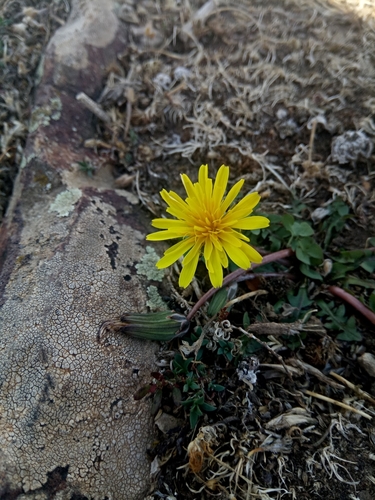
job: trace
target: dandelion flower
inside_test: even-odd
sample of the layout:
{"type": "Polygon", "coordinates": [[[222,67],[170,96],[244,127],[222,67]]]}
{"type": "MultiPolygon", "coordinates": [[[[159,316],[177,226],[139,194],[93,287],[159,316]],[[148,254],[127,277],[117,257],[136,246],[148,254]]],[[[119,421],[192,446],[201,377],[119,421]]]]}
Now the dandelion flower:
{"type": "Polygon", "coordinates": [[[160,218],[155,219],[151,222],[154,227],[163,230],[147,235],[148,240],[157,241],[181,238],[179,242],[170,247],[156,265],[160,269],[169,267],[183,255],[182,268],[179,280],[179,285],[185,288],[189,285],[193,278],[201,255],[203,255],[212,285],[221,288],[223,280],[223,269],[228,267],[228,256],[239,268],[248,269],[253,263],[261,263],[262,257],[255,249],[248,244],[249,238],[242,234],[240,230],[254,230],[269,226],[269,220],[262,216],[249,216],[260,200],[260,196],[257,192],[248,194],[236,204],[231,206],[243,185],[244,179],[237,182],[224,197],[229,177],[229,167],[222,165],[219,170],[215,182],[208,175],[208,165],[202,165],[199,170],[198,181],[194,184],[186,174],[180,175],[187,194],[185,201],[173,191],[162,190],[160,194],[163,199],[168,205],[167,212],[176,219],[160,218]]]}

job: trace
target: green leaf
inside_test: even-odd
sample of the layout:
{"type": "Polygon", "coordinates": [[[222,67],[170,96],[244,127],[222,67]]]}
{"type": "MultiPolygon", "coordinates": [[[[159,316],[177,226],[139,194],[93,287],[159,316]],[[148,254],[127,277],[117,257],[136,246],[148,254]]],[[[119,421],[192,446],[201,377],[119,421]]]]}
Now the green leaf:
{"type": "MultiPolygon", "coordinates": [[[[336,205],[335,203],[335,208],[340,216],[343,217],[349,214],[349,206],[345,204],[344,200],[338,199],[336,205]]],[[[334,205],[333,203],[332,205],[334,205]]]]}
{"type": "Polygon", "coordinates": [[[285,338],[286,342],[288,348],[293,351],[300,348],[301,346],[301,341],[299,337],[300,336],[295,335],[290,337],[289,336],[286,340],[285,338]]]}
{"type": "Polygon", "coordinates": [[[207,412],[215,411],[216,409],[216,407],[207,403],[203,402],[200,406],[201,409],[207,412]]]}
{"type": "Polygon", "coordinates": [[[188,372],[188,368],[191,362],[192,362],[192,358],[190,358],[184,359],[181,354],[177,353],[176,352],[172,365],[174,374],[187,374],[188,372]]]}
{"type": "Polygon", "coordinates": [[[214,295],[211,301],[207,312],[208,316],[212,317],[216,315],[224,306],[226,304],[228,295],[228,291],[225,287],[216,292],[214,295]]]}
{"type": "MultiPolygon", "coordinates": [[[[287,291],[287,300],[293,309],[288,316],[287,322],[292,322],[304,317],[308,309],[312,309],[313,303],[309,298],[307,294],[307,290],[305,286],[301,286],[298,290],[295,296],[292,291],[287,291]]],[[[284,306],[284,302],[280,301],[279,304],[280,306],[284,306]]],[[[278,312],[281,313],[283,307],[279,308],[278,312]]]]}
{"type": "Polygon", "coordinates": [[[346,221],[349,217],[349,206],[344,203],[342,199],[337,199],[332,202],[328,208],[330,213],[329,217],[322,223],[321,228],[322,233],[325,234],[324,243],[324,248],[327,248],[335,233],[339,233],[345,225],[346,221]]]}
{"type": "Polygon", "coordinates": [[[375,292],[372,292],[369,299],[369,307],[374,313],[375,311],[375,292]]]}
{"type": "Polygon", "coordinates": [[[343,264],[336,262],[334,262],[329,276],[330,280],[337,280],[347,276],[348,272],[352,271],[358,267],[359,266],[347,264],[343,264]]]}
{"type": "Polygon", "coordinates": [[[240,339],[242,344],[241,351],[242,355],[245,357],[253,354],[257,352],[263,348],[263,347],[260,343],[255,340],[244,335],[240,339]]]}
{"type": "Polygon", "coordinates": [[[293,216],[289,214],[286,214],[282,216],[281,221],[284,227],[291,233],[292,233],[292,227],[294,223],[295,220],[293,216]]]}
{"type": "Polygon", "coordinates": [[[306,265],[310,265],[311,263],[310,257],[309,256],[306,252],[301,246],[298,241],[296,251],[296,255],[297,259],[306,264],[306,265]]]}
{"type": "Polygon", "coordinates": [[[320,260],[318,261],[322,261],[324,256],[323,251],[319,244],[317,244],[313,239],[309,238],[308,246],[307,250],[309,255],[314,258],[320,260]]]}
{"type": "Polygon", "coordinates": [[[299,289],[297,295],[293,295],[292,291],[287,293],[287,298],[290,304],[291,305],[299,311],[303,309],[311,307],[313,303],[309,298],[307,294],[307,290],[306,287],[302,286],[299,289]]]}
{"type": "Polygon", "coordinates": [[[375,270],[375,257],[373,257],[371,258],[366,260],[360,264],[360,268],[361,267],[366,271],[370,273],[373,273],[375,270]]]}
{"type": "Polygon", "coordinates": [[[359,341],[363,338],[358,330],[357,330],[354,316],[351,316],[348,320],[345,316],[345,307],[342,303],[338,308],[334,309],[332,300],[328,305],[322,300],[318,300],[316,304],[320,307],[321,311],[317,316],[328,316],[329,320],[324,323],[324,325],[327,329],[342,332],[337,335],[337,339],[345,341],[359,341]]]}
{"type": "Polygon", "coordinates": [[[305,237],[303,238],[299,238],[298,243],[297,241],[296,255],[299,260],[307,264],[312,264],[311,258],[315,259],[313,263],[318,265],[322,262],[323,258],[323,251],[319,245],[315,242],[313,238],[309,237],[305,237]]]}
{"type": "Polygon", "coordinates": [[[269,241],[270,239],[270,250],[274,252],[275,252],[281,249],[282,243],[282,241],[278,238],[275,236],[270,236],[269,241]]]}
{"type": "Polygon", "coordinates": [[[312,279],[322,281],[323,279],[322,275],[317,271],[306,265],[307,264],[302,263],[300,266],[300,271],[306,276],[312,279]]]}
{"type": "Polygon", "coordinates": [[[336,261],[342,263],[354,263],[364,258],[370,257],[374,254],[371,250],[365,249],[360,250],[343,251],[337,256],[335,258],[336,261]]]}
{"type": "MultiPolygon", "coordinates": [[[[353,331],[346,331],[338,334],[336,338],[343,341],[350,341],[348,342],[356,341],[360,341],[362,340],[362,336],[358,330],[356,329],[351,330],[353,331]]],[[[354,316],[352,318],[355,320],[354,316]]]]}
{"type": "Polygon", "coordinates": [[[191,390],[192,391],[200,389],[200,385],[198,385],[194,379],[194,375],[191,371],[187,376],[186,381],[183,387],[183,392],[187,392],[191,390]]]}
{"type": "Polygon", "coordinates": [[[314,233],[314,229],[306,222],[301,222],[303,223],[298,222],[294,222],[291,228],[291,232],[293,236],[299,236],[303,237],[312,236],[314,233]]]}
{"type": "Polygon", "coordinates": [[[247,311],[246,311],[243,316],[242,325],[243,323],[243,329],[247,329],[250,325],[250,321],[249,316],[247,311]]]}
{"type": "Polygon", "coordinates": [[[198,406],[195,406],[191,408],[189,418],[191,428],[194,429],[198,421],[199,417],[203,415],[203,413],[198,406]]]}
{"type": "Polygon", "coordinates": [[[221,392],[225,390],[225,387],[219,384],[215,384],[211,383],[209,387],[211,389],[218,392],[221,392]]]}
{"type": "Polygon", "coordinates": [[[350,285],[358,286],[366,288],[375,289],[375,281],[373,280],[365,280],[358,278],[354,276],[350,276],[346,278],[345,283],[345,287],[347,287],[350,285]]]}
{"type": "Polygon", "coordinates": [[[227,359],[230,362],[233,358],[232,352],[231,352],[234,347],[234,343],[230,341],[223,340],[219,340],[219,344],[220,346],[218,350],[218,354],[224,355],[227,359]]]}

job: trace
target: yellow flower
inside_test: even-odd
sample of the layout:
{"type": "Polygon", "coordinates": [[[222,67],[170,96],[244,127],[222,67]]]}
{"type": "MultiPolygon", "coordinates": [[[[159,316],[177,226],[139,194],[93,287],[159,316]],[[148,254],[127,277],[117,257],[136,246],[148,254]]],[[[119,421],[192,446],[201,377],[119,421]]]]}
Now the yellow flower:
{"type": "Polygon", "coordinates": [[[256,193],[248,194],[237,204],[230,208],[231,204],[237,196],[244,182],[243,178],[232,187],[224,199],[229,176],[229,167],[222,165],[219,170],[214,185],[212,179],[208,177],[208,165],[202,165],[199,170],[198,181],[194,185],[186,174],[181,175],[182,181],[187,194],[185,202],[179,195],[172,191],[162,190],[160,194],[168,206],[166,211],[177,219],[159,218],[152,220],[152,226],[164,230],[147,235],[147,239],[155,241],[182,238],[182,240],[166,250],[163,257],[155,265],[160,269],[170,266],[183,255],[182,268],[179,280],[179,285],[184,288],[188,286],[194,277],[200,255],[203,253],[204,258],[211,282],[214,287],[221,287],[223,280],[223,267],[228,268],[228,256],[239,268],[248,269],[252,262],[259,263],[263,260],[261,256],[254,248],[247,244],[250,240],[238,230],[251,230],[263,228],[269,226],[269,220],[262,216],[249,216],[260,199],[260,195],[256,193]]]}

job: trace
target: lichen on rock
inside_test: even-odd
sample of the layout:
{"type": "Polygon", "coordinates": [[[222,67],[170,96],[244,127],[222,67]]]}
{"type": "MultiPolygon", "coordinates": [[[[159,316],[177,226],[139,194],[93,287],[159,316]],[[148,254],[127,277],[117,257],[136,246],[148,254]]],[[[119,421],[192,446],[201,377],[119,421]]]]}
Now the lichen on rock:
{"type": "Polygon", "coordinates": [[[29,126],[29,132],[34,132],[41,126],[48,126],[51,119],[56,120],[60,119],[62,107],[62,103],[59,97],[54,97],[50,99],[48,106],[35,107],[32,111],[29,126]]]}
{"type": "Polygon", "coordinates": [[[55,199],[51,204],[49,208],[49,212],[56,211],[59,217],[66,217],[74,210],[74,206],[80,198],[82,194],[81,189],[77,188],[66,189],[64,192],[58,194],[55,199]]]}
{"type": "Polygon", "coordinates": [[[160,295],[156,286],[152,285],[151,285],[147,287],[147,291],[148,299],[146,305],[153,311],[163,311],[168,309],[166,304],[162,299],[160,295]]]}
{"type": "Polygon", "coordinates": [[[158,281],[162,281],[165,275],[165,271],[157,268],[156,265],[157,261],[161,258],[151,246],[147,246],[146,251],[142,258],[138,264],[136,264],[136,267],[138,274],[145,276],[150,280],[158,281]]]}

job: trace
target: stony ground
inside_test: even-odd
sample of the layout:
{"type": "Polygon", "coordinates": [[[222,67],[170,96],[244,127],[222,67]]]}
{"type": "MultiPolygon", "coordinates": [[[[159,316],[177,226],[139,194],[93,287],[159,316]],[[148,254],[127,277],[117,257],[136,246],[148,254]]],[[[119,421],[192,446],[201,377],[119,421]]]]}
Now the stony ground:
{"type": "MultiPolygon", "coordinates": [[[[270,229],[252,237],[252,243],[271,258],[269,264],[235,281],[219,298],[204,301],[185,338],[162,347],[159,372],[150,374],[150,387],[135,397],[153,397],[158,436],[152,451],[154,489],[149,498],[295,499],[370,500],[375,496],[374,459],[374,321],[371,315],[364,316],[360,305],[375,314],[374,215],[375,64],[373,50],[375,38],[374,1],[238,1],[234,7],[230,1],[120,2],[117,15],[130,25],[129,47],[109,71],[101,96],[95,96],[97,135],[86,142],[87,149],[96,148],[98,159],[95,165],[85,161],[79,166],[87,175],[96,176],[102,165],[111,165],[115,186],[133,191],[151,216],[164,213],[158,191],[172,189],[184,195],[178,173],[186,172],[195,181],[199,165],[208,162],[212,176],[223,162],[231,167],[230,183],[245,177],[246,191],[259,191],[263,198],[259,212],[272,218],[270,229]],[[340,299],[336,287],[360,301],[351,305],[340,299]],[[276,251],[291,248],[282,259],[271,260],[276,251]]],[[[41,54],[51,34],[69,14],[69,2],[7,1],[0,10],[1,120],[0,184],[1,210],[5,209],[22,155],[41,54]]],[[[183,291],[177,287],[179,265],[173,267],[163,285],[153,281],[167,307],[186,314],[210,287],[202,265],[192,286],[183,291]]]]}

